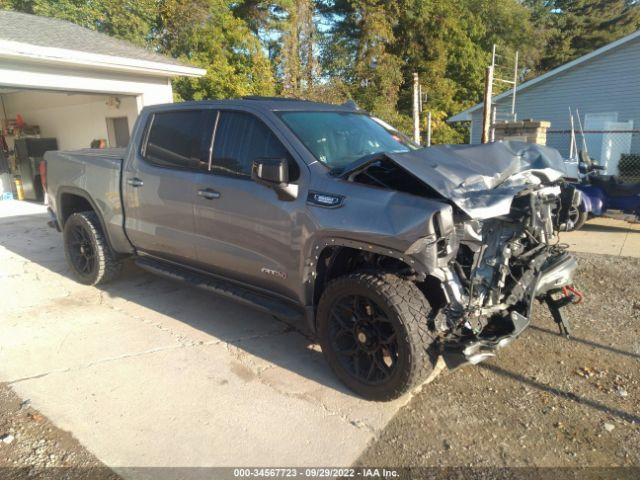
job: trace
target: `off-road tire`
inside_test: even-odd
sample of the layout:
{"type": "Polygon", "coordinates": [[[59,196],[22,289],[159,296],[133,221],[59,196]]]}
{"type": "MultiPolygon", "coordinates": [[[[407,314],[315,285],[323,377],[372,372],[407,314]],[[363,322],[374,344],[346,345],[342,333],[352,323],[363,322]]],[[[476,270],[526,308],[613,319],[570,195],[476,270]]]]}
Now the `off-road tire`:
{"type": "Polygon", "coordinates": [[[376,401],[387,401],[397,398],[419,386],[425,381],[433,370],[436,361],[433,352],[434,336],[428,328],[427,320],[431,307],[423,294],[415,284],[390,273],[380,273],[360,272],[347,275],[333,280],[327,287],[323,293],[318,306],[317,315],[318,336],[324,356],[337,377],[350,389],[363,398],[376,401]],[[335,303],[350,295],[365,296],[382,309],[393,325],[396,333],[398,349],[398,364],[391,377],[380,385],[369,385],[361,381],[342,365],[330,339],[330,319],[331,311],[335,303]]]}
{"type": "Polygon", "coordinates": [[[118,276],[122,268],[122,264],[121,260],[115,252],[111,249],[106,240],[96,213],[92,211],[87,211],[72,214],[65,222],[64,227],[64,248],[67,261],[77,281],[86,285],[97,285],[107,283],[118,276]],[[95,260],[89,272],[81,272],[74,262],[71,254],[72,230],[80,227],[86,234],[95,255],[95,260]]]}

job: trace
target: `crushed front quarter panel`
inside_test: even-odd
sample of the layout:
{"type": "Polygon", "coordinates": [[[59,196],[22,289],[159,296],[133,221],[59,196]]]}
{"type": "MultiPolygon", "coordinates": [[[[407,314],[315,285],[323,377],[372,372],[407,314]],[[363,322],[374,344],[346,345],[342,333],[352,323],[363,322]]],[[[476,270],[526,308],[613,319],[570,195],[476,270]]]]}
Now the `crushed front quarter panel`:
{"type": "Polygon", "coordinates": [[[441,145],[404,153],[386,153],[385,155],[411,174],[418,178],[445,198],[451,201],[472,218],[480,220],[508,214],[514,197],[528,186],[556,180],[564,176],[564,163],[558,151],[548,147],[520,142],[507,141],[480,145],[441,145]]]}

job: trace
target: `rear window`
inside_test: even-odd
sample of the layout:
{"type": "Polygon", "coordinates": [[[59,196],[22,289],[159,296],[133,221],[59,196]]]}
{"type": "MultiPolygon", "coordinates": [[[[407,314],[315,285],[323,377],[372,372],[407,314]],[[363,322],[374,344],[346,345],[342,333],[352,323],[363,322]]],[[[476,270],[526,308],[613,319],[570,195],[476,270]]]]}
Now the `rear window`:
{"type": "Polygon", "coordinates": [[[201,110],[187,110],[155,113],[151,119],[149,124],[146,143],[142,152],[144,159],[155,165],[166,167],[189,169],[206,169],[208,165],[208,156],[205,133],[207,129],[207,111],[201,110]]]}

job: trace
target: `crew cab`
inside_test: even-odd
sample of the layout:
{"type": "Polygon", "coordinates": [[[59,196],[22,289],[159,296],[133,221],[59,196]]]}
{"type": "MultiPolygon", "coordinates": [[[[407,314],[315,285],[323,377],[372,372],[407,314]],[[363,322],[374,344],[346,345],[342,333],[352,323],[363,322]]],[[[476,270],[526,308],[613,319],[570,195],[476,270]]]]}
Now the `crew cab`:
{"type": "Polygon", "coordinates": [[[476,364],[513,340],[529,325],[533,300],[545,300],[560,325],[569,330],[559,308],[573,300],[572,276],[577,263],[556,240],[558,232],[570,226],[569,212],[580,202],[579,194],[562,180],[562,160],[556,150],[517,142],[499,142],[482,146],[452,146],[418,147],[389,125],[350,105],[332,105],[276,98],[248,98],[237,100],[191,102],[143,108],[127,149],[60,151],[46,153],[46,177],[53,225],[63,232],[64,248],[72,271],[80,282],[96,286],[116,278],[126,257],[155,273],[187,282],[285,318],[305,318],[333,371],[350,389],[370,400],[390,400],[419,385],[431,372],[439,354],[476,364]]]}

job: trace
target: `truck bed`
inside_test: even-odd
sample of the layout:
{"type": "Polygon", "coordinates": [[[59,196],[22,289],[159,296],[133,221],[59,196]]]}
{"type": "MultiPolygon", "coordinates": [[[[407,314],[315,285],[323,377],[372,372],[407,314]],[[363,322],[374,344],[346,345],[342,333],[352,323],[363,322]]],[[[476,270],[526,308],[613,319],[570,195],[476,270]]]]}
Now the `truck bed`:
{"type": "Polygon", "coordinates": [[[132,251],[132,247],[127,239],[124,230],[124,213],[121,195],[121,184],[122,166],[127,150],[122,148],[112,148],[108,149],[87,149],[71,151],[51,151],[46,153],[44,157],[47,163],[47,188],[50,206],[61,224],[65,221],[65,206],[73,196],[85,198],[99,214],[108,240],[115,251],[124,253],[132,251]]]}

